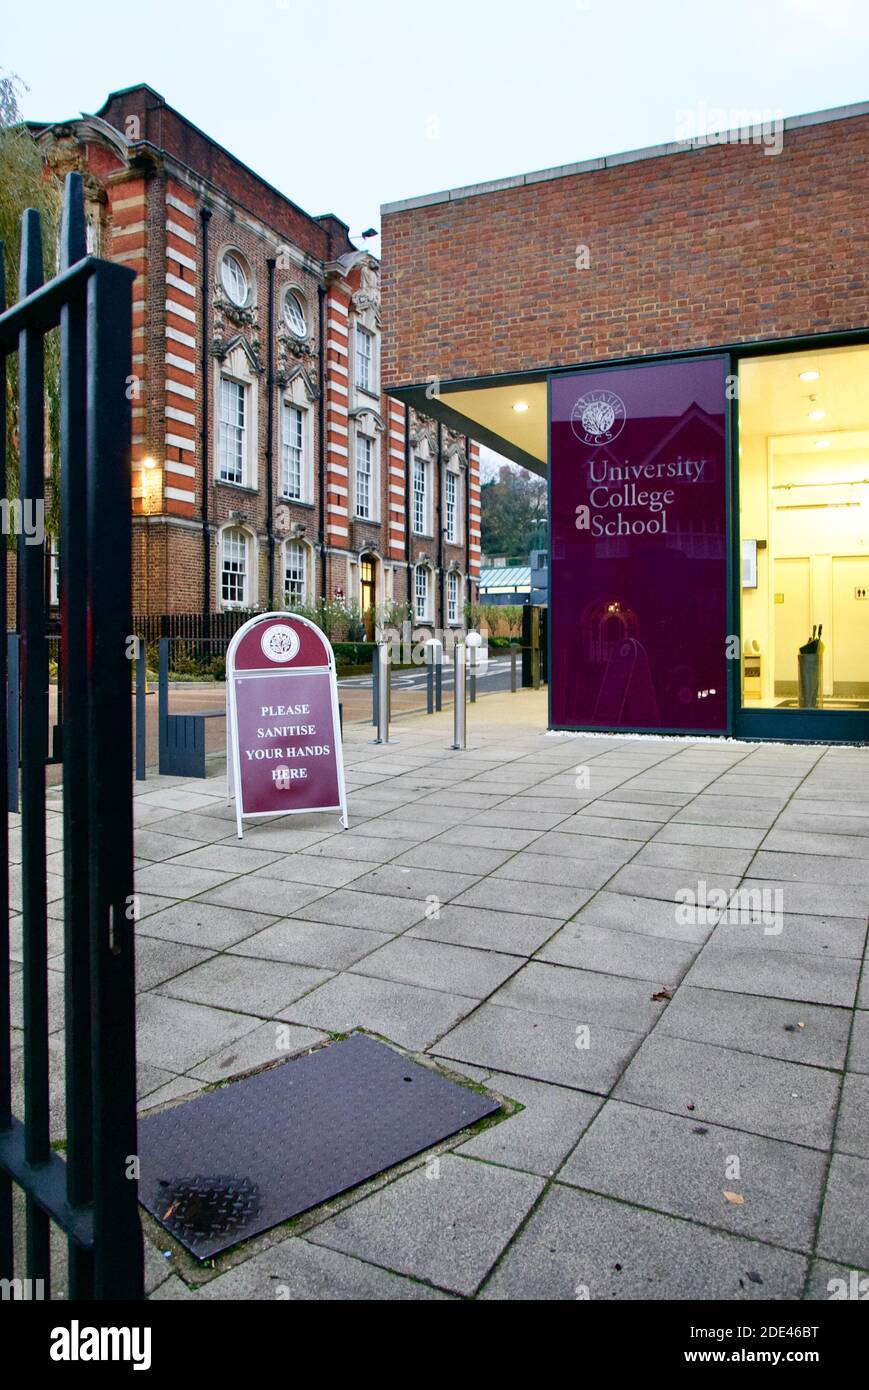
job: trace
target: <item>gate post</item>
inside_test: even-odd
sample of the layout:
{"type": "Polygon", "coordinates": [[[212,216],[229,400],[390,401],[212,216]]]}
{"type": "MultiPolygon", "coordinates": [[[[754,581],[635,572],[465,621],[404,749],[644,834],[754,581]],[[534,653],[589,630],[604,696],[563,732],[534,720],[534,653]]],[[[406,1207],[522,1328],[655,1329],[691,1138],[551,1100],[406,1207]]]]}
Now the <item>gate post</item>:
{"type": "Polygon", "coordinates": [[[128,457],[132,412],[126,389],[131,365],[131,272],[122,266],[97,261],[87,287],[87,604],[93,636],[87,673],[90,734],[89,824],[90,836],[90,911],[94,1103],[93,1186],[94,1218],[94,1295],[100,1299],[139,1299],[143,1297],[143,1251],[135,1163],[137,1139],[136,1097],[133,846],[130,774],[131,708],[127,638],[132,626],[131,601],[132,560],[128,457]]]}

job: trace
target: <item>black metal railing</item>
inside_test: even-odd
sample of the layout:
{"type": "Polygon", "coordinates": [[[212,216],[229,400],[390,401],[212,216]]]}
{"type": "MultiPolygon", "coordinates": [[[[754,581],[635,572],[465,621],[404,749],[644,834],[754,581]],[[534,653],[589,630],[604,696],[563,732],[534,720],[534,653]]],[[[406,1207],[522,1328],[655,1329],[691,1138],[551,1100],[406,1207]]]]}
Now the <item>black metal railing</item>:
{"type": "MultiPolygon", "coordinates": [[[[65,187],[59,274],[43,284],[40,220],[31,209],[23,217],[19,300],[0,316],[0,399],[5,407],[7,357],[18,353],[20,486],[22,499],[33,506],[45,498],[45,334],[60,329],[61,654],[58,664],[60,723],[58,746],[63,765],[66,1157],[52,1148],[49,1118],[49,1045],[46,876],[46,764],[49,754],[47,605],[44,544],[18,544],[18,624],[20,636],[24,1120],[12,1115],[10,1062],[9,895],[7,805],[0,808],[0,1278],[16,1276],[12,1229],[12,1184],[23,1190],[26,1209],[26,1278],[51,1295],[50,1229],[52,1221],[67,1235],[69,1298],[129,1299],[143,1297],[142,1240],[137,1201],[135,1055],[130,667],[127,638],[131,631],[130,450],[131,270],[87,256],[81,177],[71,173],[65,187]]],[[[0,794],[8,799],[6,701],[0,698],[0,794]]],[[[5,414],[0,411],[0,461],[5,495],[5,414]]],[[[0,690],[6,688],[6,644],[0,641],[0,690]]],[[[0,605],[7,612],[6,566],[0,566],[0,605]]],[[[0,253],[0,311],[6,306],[0,253]]]]}

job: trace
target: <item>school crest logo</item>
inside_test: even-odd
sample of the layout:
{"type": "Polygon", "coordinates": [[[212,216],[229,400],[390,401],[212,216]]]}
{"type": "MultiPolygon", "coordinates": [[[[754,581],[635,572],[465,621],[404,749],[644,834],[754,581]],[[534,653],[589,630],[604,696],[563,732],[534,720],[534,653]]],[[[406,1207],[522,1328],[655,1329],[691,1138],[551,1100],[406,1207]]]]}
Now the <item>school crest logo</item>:
{"type": "Polygon", "coordinates": [[[581,443],[591,447],[609,444],[617,438],[623,429],[626,418],[626,409],[623,401],[616,393],[600,389],[584,394],[576,401],[571,414],[571,429],[581,443]]]}
{"type": "Polygon", "coordinates": [[[300,640],[295,630],[287,624],[275,624],[268,627],[261,638],[261,648],[266,658],[271,661],[282,664],[289,662],[296,656],[300,646],[300,640]]]}

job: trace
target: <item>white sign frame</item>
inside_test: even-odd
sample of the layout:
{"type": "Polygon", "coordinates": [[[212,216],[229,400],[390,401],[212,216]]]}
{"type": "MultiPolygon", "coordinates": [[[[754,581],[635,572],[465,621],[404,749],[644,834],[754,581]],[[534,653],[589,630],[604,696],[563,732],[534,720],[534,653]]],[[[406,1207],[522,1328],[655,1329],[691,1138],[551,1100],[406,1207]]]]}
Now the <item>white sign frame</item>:
{"type": "Polygon", "coordinates": [[[235,800],[238,839],[243,838],[243,821],[275,819],[294,814],[320,814],[336,811],[340,813],[339,822],[343,829],[349,829],[343,753],[343,743],[338,696],[336,664],[331,642],[317,625],[298,614],[283,611],[257,614],[238,628],[229,645],[226,658],[227,798],[227,804],[235,800]],[[247,675],[258,678],[279,679],[294,675],[318,675],[327,671],[329,676],[336,768],[339,792],[339,804],[322,807],[308,806],[277,811],[245,812],[243,808],[243,782],[241,773],[235,681],[247,675]],[[329,660],[327,666],[284,667],[278,666],[266,667],[237,672],[235,666],[235,653],[242,639],[252,628],[270,621],[285,623],[289,619],[312,630],[327,648],[329,660]]]}

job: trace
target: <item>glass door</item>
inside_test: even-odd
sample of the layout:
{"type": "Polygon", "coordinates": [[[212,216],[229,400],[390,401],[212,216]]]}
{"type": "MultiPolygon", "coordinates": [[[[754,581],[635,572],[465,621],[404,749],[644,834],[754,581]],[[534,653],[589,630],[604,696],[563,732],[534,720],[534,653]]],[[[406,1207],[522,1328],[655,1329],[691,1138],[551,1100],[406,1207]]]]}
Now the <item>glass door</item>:
{"type": "Polygon", "coordinates": [[[780,738],[861,739],[869,738],[869,345],[743,359],[739,368],[739,499],[741,654],[740,702],[736,720],[737,732],[780,738]]]}

